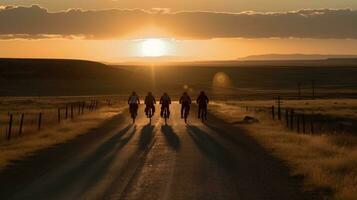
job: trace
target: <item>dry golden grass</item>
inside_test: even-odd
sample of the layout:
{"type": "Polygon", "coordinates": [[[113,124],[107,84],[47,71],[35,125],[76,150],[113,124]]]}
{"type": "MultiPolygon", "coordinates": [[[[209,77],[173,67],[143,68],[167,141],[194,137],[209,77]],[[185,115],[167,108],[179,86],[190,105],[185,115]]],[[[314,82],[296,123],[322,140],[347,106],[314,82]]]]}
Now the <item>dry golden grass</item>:
{"type": "MultiPolygon", "coordinates": [[[[243,125],[247,132],[266,148],[276,156],[288,163],[293,170],[294,175],[304,175],[305,185],[307,190],[316,190],[321,192],[330,198],[338,200],[353,200],[357,199],[357,137],[349,135],[306,135],[298,134],[285,129],[279,122],[274,122],[267,117],[261,114],[249,113],[250,116],[254,115],[261,121],[259,124],[243,125]]],[[[214,104],[211,111],[231,122],[241,120],[247,113],[237,106],[222,104],[214,104]]]]}
{"type": "Polygon", "coordinates": [[[49,129],[45,129],[39,133],[28,135],[23,137],[19,137],[10,141],[2,141],[0,144],[0,169],[4,168],[14,160],[19,160],[34,153],[39,150],[58,144],[63,143],[85,133],[90,129],[97,127],[105,120],[110,118],[119,113],[123,110],[121,106],[118,106],[110,108],[104,108],[96,112],[91,113],[77,118],[71,121],[66,122],[54,127],[49,129]]]}
{"type": "Polygon", "coordinates": [[[19,133],[21,114],[24,114],[23,126],[22,131],[23,135],[30,134],[37,132],[39,113],[42,113],[41,127],[47,128],[58,124],[58,108],[60,108],[61,121],[65,121],[66,109],[67,106],[67,113],[68,119],[71,118],[71,105],[73,105],[73,117],[76,118],[81,115],[90,113],[88,107],[91,101],[95,100],[99,102],[99,107],[107,107],[109,100],[112,105],[123,104],[124,97],[120,96],[70,96],[66,97],[56,96],[54,97],[0,97],[0,143],[7,138],[10,118],[9,113],[13,114],[12,131],[11,137],[16,137],[19,133]],[[79,110],[79,102],[85,102],[85,106],[83,110],[79,110]]]}
{"type": "MultiPolygon", "coordinates": [[[[328,115],[333,116],[340,117],[353,118],[357,118],[357,99],[332,99],[300,100],[283,100],[283,107],[299,109],[308,111],[312,111],[316,114],[328,115]]],[[[275,105],[275,100],[256,100],[252,101],[227,101],[223,103],[231,105],[243,106],[256,107],[264,107],[269,108],[273,105],[275,105]]]]}

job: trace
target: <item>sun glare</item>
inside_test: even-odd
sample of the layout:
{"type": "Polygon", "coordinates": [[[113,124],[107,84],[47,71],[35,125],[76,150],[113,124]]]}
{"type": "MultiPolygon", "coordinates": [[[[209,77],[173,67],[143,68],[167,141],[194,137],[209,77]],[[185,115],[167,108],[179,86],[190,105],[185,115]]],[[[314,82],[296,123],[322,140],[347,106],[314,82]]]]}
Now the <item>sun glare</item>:
{"type": "Polygon", "coordinates": [[[167,54],[168,49],[167,45],[165,41],[161,39],[145,39],[141,44],[141,55],[145,57],[158,57],[163,56],[167,54]]]}

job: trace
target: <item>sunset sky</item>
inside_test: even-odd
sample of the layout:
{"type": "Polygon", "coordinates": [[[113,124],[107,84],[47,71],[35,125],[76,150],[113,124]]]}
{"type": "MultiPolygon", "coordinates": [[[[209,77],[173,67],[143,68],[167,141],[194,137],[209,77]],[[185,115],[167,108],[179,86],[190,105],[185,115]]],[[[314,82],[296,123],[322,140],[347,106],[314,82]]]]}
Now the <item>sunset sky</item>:
{"type": "Polygon", "coordinates": [[[248,1],[238,0],[182,0],[178,1],[170,0],[67,0],[0,0],[0,57],[51,58],[63,58],[86,59],[110,62],[143,61],[158,57],[165,57],[161,60],[179,61],[196,60],[227,60],[257,54],[279,53],[284,54],[296,53],[313,54],[357,54],[357,0],[315,0],[311,1],[291,0],[252,0],[248,1]]]}

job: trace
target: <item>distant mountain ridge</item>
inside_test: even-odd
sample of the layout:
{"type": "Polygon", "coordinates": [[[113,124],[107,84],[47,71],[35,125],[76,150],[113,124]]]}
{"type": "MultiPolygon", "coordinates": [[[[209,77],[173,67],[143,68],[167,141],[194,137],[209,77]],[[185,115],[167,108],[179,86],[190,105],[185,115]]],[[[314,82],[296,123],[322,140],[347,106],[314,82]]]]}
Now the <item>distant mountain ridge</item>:
{"type": "Polygon", "coordinates": [[[0,79],[10,79],[14,80],[19,79],[32,79],[36,78],[49,79],[90,79],[95,78],[100,75],[103,76],[107,76],[111,74],[112,69],[106,65],[97,62],[82,60],[76,60],[54,59],[12,59],[0,58],[0,79]]]}
{"type": "Polygon", "coordinates": [[[123,77],[128,77],[132,74],[128,70],[121,68],[116,68],[97,62],[83,60],[51,59],[14,59],[0,58],[0,96],[15,96],[60,95],[100,94],[109,93],[120,91],[121,87],[117,86],[127,84],[127,82],[119,78],[123,77]]]}
{"type": "MultiPolygon", "coordinates": [[[[260,90],[275,90],[296,89],[296,81],[309,84],[313,79],[322,88],[330,88],[332,92],[340,88],[351,90],[357,88],[357,59],[336,59],[314,60],[278,61],[214,61],[163,64],[153,67],[145,63],[141,65],[107,65],[97,62],[81,60],[41,59],[0,59],[0,97],[5,96],[67,96],[117,94],[128,94],[135,91],[142,95],[150,91],[159,94],[165,91],[171,94],[181,94],[185,85],[189,86],[194,94],[202,90],[209,92],[222,92],[212,87],[212,81],[217,73],[226,73],[231,79],[231,83],[234,88],[243,89],[256,88],[260,90]]],[[[222,90],[228,94],[237,94],[237,90],[222,90]]]]}
{"type": "Polygon", "coordinates": [[[312,54],[264,54],[260,55],[253,55],[245,57],[239,58],[237,59],[240,60],[244,61],[253,60],[257,61],[270,60],[316,60],[335,59],[357,59],[357,55],[334,55],[312,54]]]}

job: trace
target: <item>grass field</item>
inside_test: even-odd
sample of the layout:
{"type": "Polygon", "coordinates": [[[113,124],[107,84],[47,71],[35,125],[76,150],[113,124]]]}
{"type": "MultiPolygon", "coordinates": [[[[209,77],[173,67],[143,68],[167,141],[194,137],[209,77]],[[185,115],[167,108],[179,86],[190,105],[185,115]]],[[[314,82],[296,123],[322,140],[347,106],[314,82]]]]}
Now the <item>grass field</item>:
{"type": "MultiPolygon", "coordinates": [[[[353,119],[357,119],[357,99],[318,99],[314,100],[310,99],[296,100],[286,100],[282,99],[282,107],[287,108],[293,108],[298,111],[304,111],[317,114],[326,115],[337,117],[349,118],[353,119]]],[[[245,107],[245,106],[252,107],[271,108],[272,104],[273,105],[277,106],[276,100],[257,100],[255,101],[225,101],[226,105],[227,104],[235,105],[245,107]]]]}
{"type": "Polygon", "coordinates": [[[121,97],[100,97],[67,97],[25,98],[3,98],[0,108],[1,110],[0,115],[4,122],[2,125],[2,130],[8,130],[7,121],[8,117],[7,112],[16,113],[26,113],[25,116],[29,116],[28,121],[37,120],[36,116],[32,118],[30,114],[41,112],[46,113],[42,116],[50,118],[43,121],[44,125],[42,130],[38,132],[36,123],[24,125],[24,134],[19,137],[17,133],[19,124],[14,122],[14,133],[12,140],[6,140],[6,132],[4,131],[2,137],[0,140],[0,169],[5,167],[15,160],[19,160],[32,154],[37,151],[51,146],[69,141],[91,129],[96,127],[106,120],[123,111],[127,107],[125,107],[121,97]],[[88,101],[96,99],[104,105],[92,112],[87,111],[82,115],[77,115],[72,119],[65,120],[58,124],[57,121],[57,109],[59,105],[63,106],[69,103],[81,101],[88,101]],[[108,99],[111,99],[111,106],[106,105],[108,99]],[[51,116],[55,122],[51,121],[51,116]]]}
{"type": "MultiPolygon", "coordinates": [[[[235,125],[237,121],[243,120],[244,116],[249,115],[259,119],[261,123],[253,124],[241,125],[247,130],[249,134],[275,155],[288,163],[293,170],[293,175],[304,177],[306,190],[314,191],[323,194],[327,198],[332,197],[337,200],[352,200],[357,199],[357,136],[349,134],[338,133],[334,134],[324,134],[322,133],[314,135],[308,134],[298,134],[287,129],[279,121],[273,121],[269,115],[253,112],[247,112],[242,106],[268,107],[273,101],[269,102],[263,101],[235,101],[228,104],[222,103],[213,104],[211,111],[235,125]]],[[[356,120],[355,108],[357,100],[308,100],[309,104],[303,104],[299,101],[286,101],[287,106],[302,109],[314,109],[318,105],[320,113],[349,117],[356,120]]]]}
{"type": "Polygon", "coordinates": [[[90,106],[94,101],[98,101],[98,106],[108,106],[108,104],[117,104],[123,102],[123,97],[117,96],[79,96],[77,97],[6,97],[0,98],[0,141],[4,140],[8,137],[10,114],[13,118],[12,127],[12,137],[17,137],[20,133],[20,128],[22,113],[24,116],[23,123],[22,134],[25,135],[38,131],[40,112],[41,114],[41,129],[48,129],[59,124],[59,118],[61,122],[70,120],[77,117],[90,112],[90,106]]]}
{"type": "MultiPolygon", "coordinates": [[[[286,108],[290,112],[292,108],[296,114],[304,115],[306,119],[306,128],[310,129],[310,121],[314,122],[315,127],[315,133],[326,134],[339,134],[343,133],[356,134],[357,126],[357,99],[318,99],[314,100],[310,99],[300,100],[283,100],[281,105],[282,119],[283,123],[285,120],[285,115],[286,108]]],[[[255,110],[262,111],[268,115],[272,116],[271,115],[272,106],[275,106],[275,114],[277,115],[277,100],[254,100],[249,101],[217,101],[219,102],[244,108],[248,108],[250,110],[255,110]]]]}

